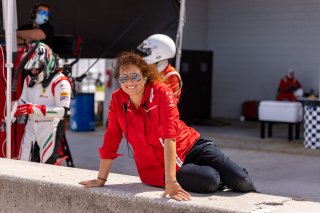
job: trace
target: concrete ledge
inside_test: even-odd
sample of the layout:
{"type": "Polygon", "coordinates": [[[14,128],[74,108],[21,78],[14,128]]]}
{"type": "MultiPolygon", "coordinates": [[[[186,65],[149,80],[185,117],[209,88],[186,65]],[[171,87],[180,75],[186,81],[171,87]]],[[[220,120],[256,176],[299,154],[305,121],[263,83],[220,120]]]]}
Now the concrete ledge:
{"type": "Polygon", "coordinates": [[[0,212],[49,212],[47,213],[66,212],[70,213],[77,212],[146,212],[150,213],[155,212],[185,213],[192,212],[288,212],[317,212],[320,208],[320,204],[315,202],[301,201],[295,201],[289,198],[253,193],[246,194],[229,192],[219,192],[207,195],[193,194],[192,201],[184,202],[179,202],[166,198],[160,198],[163,190],[159,188],[147,186],[141,183],[138,177],[115,174],[110,174],[108,182],[105,187],[83,190],[78,182],[82,180],[96,178],[97,171],[93,171],[74,168],[47,165],[0,158],[0,212]]]}

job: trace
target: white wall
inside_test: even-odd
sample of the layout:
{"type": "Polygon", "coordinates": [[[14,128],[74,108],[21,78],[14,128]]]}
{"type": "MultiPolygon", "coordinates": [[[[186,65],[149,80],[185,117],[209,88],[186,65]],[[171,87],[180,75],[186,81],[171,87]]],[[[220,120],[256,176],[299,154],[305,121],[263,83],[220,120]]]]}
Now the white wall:
{"type": "Polygon", "coordinates": [[[319,90],[320,55],[320,0],[211,0],[207,1],[201,0],[187,0],[187,20],[184,33],[183,49],[195,49],[214,50],[214,56],[212,110],[212,117],[219,117],[238,118],[241,113],[241,104],[246,100],[257,100],[274,99],[279,81],[289,68],[294,68],[297,76],[306,91],[312,89],[319,90]]]}

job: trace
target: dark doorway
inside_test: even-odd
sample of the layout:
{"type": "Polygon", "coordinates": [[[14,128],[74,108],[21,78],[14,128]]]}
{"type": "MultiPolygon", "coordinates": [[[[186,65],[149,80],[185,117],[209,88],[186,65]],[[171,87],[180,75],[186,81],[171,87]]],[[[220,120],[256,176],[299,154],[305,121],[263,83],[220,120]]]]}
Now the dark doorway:
{"type": "Polygon", "coordinates": [[[210,120],[211,116],[211,99],[212,93],[213,53],[212,51],[203,51],[183,50],[182,52],[180,72],[183,81],[183,85],[181,97],[180,102],[178,106],[182,120],[189,124],[194,124],[201,123],[205,121],[210,120]]]}

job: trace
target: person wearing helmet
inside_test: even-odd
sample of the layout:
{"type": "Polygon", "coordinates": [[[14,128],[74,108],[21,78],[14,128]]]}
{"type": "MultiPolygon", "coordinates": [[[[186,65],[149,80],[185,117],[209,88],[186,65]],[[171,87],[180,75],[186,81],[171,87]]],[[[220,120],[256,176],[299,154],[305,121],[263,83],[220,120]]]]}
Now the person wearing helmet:
{"type": "Polygon", "coordinates": [[[284,100],[291,101],[296,101],[297,99],[298,98],[303,96],[303,92],[302,87],[300,83],[296,78],[294,74],[295,74],[294,70],[293,69],[289,69],[287,74],[280,80],[279,84],[277,97],[276,99],[280,101],[286,101],[284,100]]]}
{"type": "Polygon", "coordinates": [[[48,5],[44,3],[39,3],[35,5],[30,13],[30,17],[31,23],[26,24],[19,27],[17,32],[18,44],[25,44],[29,43],[34,40],[43,42],[52,47],[54,34],[54,29],[50,21],[51,17],[49,5],[48,5]]]}
{"type": "Polygon", "coordinates": [[[49,46],[43,43],[39,43],[35,50],[31,55],[26,53],[31,49],[33,50],[36,43],[28,44],[27,50],[22,57],[26,57],[30,55],[30,57],[24,66],[27,76],[24,80],[22,94],[18,101],[19,104],[16,111],[15,116],[24,115],[28,116],[27,123],[25,129],[19,154],[19,159],[21,160],[39,162],[50,164],[54,164],[58,157],[59,138],[57,136],[58,123],[64,118],[70,106],[71,90],[71,86],[67,77],[62,74],[62,70],[58,69],[58,56],[53,53],[49,46]]]}
{"type": "Polygon", "coordinates": [[[176,46],[173,40],[169,36],[162,34],[154,34],[149,37],[142,42],[137,48],[137,49],[141,51],[147,55],[144,59],[148,64],[156,64],[157,70],[161,73],[164,78],[166,83],[172,90],[174,94],[177,105],[180,99],[182,86],[182,80],[180,75],[173,66],[169,63],[168,59],[174,58],[176,53],[176,46]]]}

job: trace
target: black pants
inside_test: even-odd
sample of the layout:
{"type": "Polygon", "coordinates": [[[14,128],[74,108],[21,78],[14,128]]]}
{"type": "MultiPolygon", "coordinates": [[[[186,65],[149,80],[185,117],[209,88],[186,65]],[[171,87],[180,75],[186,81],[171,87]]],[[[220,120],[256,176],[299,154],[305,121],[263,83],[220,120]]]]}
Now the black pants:
{"type": "Polygon", "coordinates": [[[186,156],[184,163],[177,173],[177,179],[180,185],[187,191],[199,193],[211,193],[217,191],[220,186],[225,186],[237,192],[245,192],[256,191],[255,187],[251,178],[246,170],[238,165],[226,156],[211,140],[199,139],[186,156]]]}

